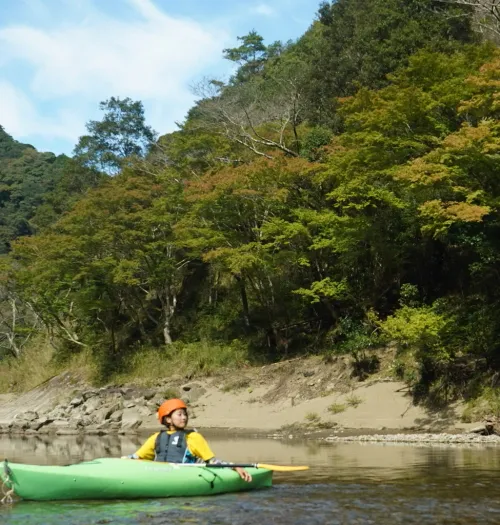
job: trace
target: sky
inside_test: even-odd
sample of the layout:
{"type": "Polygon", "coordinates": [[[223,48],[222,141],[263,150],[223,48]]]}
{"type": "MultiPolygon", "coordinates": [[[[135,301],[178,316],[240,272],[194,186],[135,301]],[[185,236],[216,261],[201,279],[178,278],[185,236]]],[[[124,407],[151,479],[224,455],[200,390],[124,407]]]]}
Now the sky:
{"type": "Polygon", "coordinates": [[[227,79],[235,67],[222,57],[222,49],[239,45],[236,38],[254,29],[263,36],[267,44],[280,40],[296,39],[306,31],[313,21],[319,5],[318,0],[0,0],[0,125],[17,140],[31,144],[41,151],[71,154],[79,136],[85,133],[85,122],[102,118],[98,103],[113,96],[143,101],[148,124],[161,134],[175,130],[177,122],[182,122],[195,97],[191,87],[205,77],[227,79]]]}

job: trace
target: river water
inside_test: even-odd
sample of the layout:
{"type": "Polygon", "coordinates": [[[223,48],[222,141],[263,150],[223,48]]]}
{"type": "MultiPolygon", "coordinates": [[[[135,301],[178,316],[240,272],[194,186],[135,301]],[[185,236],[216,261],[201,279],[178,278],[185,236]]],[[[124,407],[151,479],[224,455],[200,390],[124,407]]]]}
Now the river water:
{"type": "MultiPolygon", "coordinates": [[[[273,488],[252,492],[208,497],[129,501],[81,502],[18,502],[0,508],[0,523],[39,525],[146,524],[150,525],[183,524],[225,524],[246,525],[291,524],[407,525],[472,524],[500,524],[500,447],[388,445],[378,444],[346,443],[329,444],[211,434],[207,432],[206,436],[217,456],[229,461],[311,465],[309,471],[275,474],[273,488]]],[[[50,436],[12,437],[0,436],[0,456],[15,462],[43,464],[65,464],[101,457],[118,457],[135,451],[145,437],[50,436]]]]}

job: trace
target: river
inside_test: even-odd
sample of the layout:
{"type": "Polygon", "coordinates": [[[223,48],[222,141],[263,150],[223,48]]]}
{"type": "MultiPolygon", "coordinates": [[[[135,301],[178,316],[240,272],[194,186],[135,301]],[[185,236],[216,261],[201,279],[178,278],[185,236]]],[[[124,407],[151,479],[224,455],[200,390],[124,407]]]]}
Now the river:
{"type": "MultiPolygon", "coordinates": [[[[150,525],[183,524],[230,524],[241,525],[296,524],[304,525],[325,524],[374,525],[410,524],[500,524],[500,447],[387,445],[379,444],[345,443],[330,444],[212,434],[207,432],[206,437],[219,458],[242,462],[256,461],[279,464],[306,464],[311,466],[309,471],[275,474],[273,488],[253,492],[207,497],[154,500],[90,502],[18,502],[0,508],[0,523],[39,525],[146,524],[150,525]]],[[[133,452],[145,437],[50,436],[0,437],[0,454],[11,461],[41,464],[66,464],[99,457],[116,457],[133,452]]]]}

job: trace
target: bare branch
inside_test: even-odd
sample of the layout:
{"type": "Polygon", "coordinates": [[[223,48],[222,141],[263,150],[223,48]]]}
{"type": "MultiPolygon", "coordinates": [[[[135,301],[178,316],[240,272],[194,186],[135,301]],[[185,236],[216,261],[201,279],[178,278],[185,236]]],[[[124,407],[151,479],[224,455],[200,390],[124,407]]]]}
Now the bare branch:
{"type": "Polygon", "coordinates": [[[436,0],[441,3],[445,4],[461,6],[473,8],[473,24],[479,29],[481,33],[490,32],[496,37],[500,37],[500,0],[436,0]]]}
{"type": "Polygon", "coordinates": [[[231,85],[205,80],[194,87],[194,91],[201,99],[197,106],[198,124],[213,133],[222,134],[230,140],[242,145],[256,154],[268,158],[273,158],[272,150],[279,150],[291,156],[298,156],[299,140],[297,129],[303,109],[303,92],[306,86],[305,66],[294,62],[275,69],[264,78],[258,77],[243,84],[231,85]]]}

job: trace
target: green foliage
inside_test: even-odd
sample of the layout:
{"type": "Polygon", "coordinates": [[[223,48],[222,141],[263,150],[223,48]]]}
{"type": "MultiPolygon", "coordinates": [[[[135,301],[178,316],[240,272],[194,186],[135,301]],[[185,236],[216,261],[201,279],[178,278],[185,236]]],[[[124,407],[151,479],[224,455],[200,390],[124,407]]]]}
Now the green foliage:
{"type": "Polygon", "coordinates": [[[414,307],[418,306],[419,302],[418,298],[419,296],[418,286],[407,283],[403,283],[400,288],[400,297],[399,301],[401,306],[414,307]]]}
{"type": "Polygon", "coordinates": [[[500,389],[497,387],[484,387],[480,394],[476,397],[468,401],[467,405],[462,414],[462,420],[467,423],[483,420],[487,418],[500,418],[500,389]]]}
{"type": "Polygon", "coordinates": [[[144,157],[148,151],[156,135],[152,128],[145,124],[144,109],[141,101],[133,101],[129,98],[123,99],[112,97],[100,103],[100,109],[105,112],[103,119],[99,121],[90,121],[86,124],[88,135],[81,136],[74,150],[75,157],[82,165],[115,175],[131,157],[144,157]]]}
{"type": "Polygon", "coordinates": [[[103,178],[93,171],[78,166],[75,162],[64,155],[56,156],[51,153],[39,153],[32,146],[19,143],[10,137],[0,126],[0,254],[9,252],[11,242],[18,237],[32,234],[48,226],[54,222],[75,203],[88,188],[97,186],[103,178]]]}
{"type": "Polygon", "coordinates": [[[296,353],[332,351],[352,355],[354,372],[362,380],[380,365],[373,349],[392,340],[399,344],[395,371],[412,383],[416,396],[445,400],[468,392],[477,379],[500,369],[499,321],[500,199],[499,53],[490,45],[463,45],[474,40],[466,10],[430,0],[341,0],[321,6],[318,19],[298,42],[266,44],[255,30],[239,39],[239,47],[224,49],[225,57],[240,65],[230,82],[209,81],[199,88],[199,99],[177,131],[156,140],[145,121],[142,103],[114,97],[102,103],[104,120],[90,122],[71,160],[40,153],[0,133],[0,210],[0,235],[6,252],[15,237],[8,291],[20,309],[29,307],[53,339],[59,360],[89,352],[99,367],[100,378],[141,376],[146,382],[176,369],[189,376],[241,365],[254,358],[285,359],[296,353]]]}
{"type": "Polygon", "coordinates": [[[305,417],[306,421],[307,421],[312,424],[316,424],[320,422],[321,418],[320,418],[319,414],[318,414],[314,412],[308,412],[305,417]]]}
{"type": "Polygon", "coordinates": [[[311,288],[307,289],[301,288],[293,292],[297,294],[309,299],[311,303],[318,303],[323,298],[335,299],[339,300],[348,296],[348,287],[346,281],[336,282],[332,281],[329,277],[322,280],[312,283],[311,288]]]}
{"type": "MultiPolygon", "coordinates": [[[[247,80],[251,77],[261,72],[264,64],[267,58],[267,47],[265,46],[263,37],[253,30],[246,35],[241,37],[237,37],[237,40],[241,42],[240,46],[236,48],[228,48],[223,50],[224,58],[240,65],[237,73],[233,80],[235,82],[241,82],[247,80]]],[[[275,44],[273,51],[277,48],[275,44]]]]}
{"type": "Polygon", "coordinates": [[[330,143],[333,135],[331,131],[327,128],[319,126],[316,126],[306,133],[301,142],[301,155],[311,161],[316,161],[321,160],[325,157],[326,151],[324,147],[330,143]]]}
{"type": "Polygon", "coordinates": [[[373,0],[367,3],[359,0],[340,0],[332,2],[324,2],[319,9],[319,31],[314,29],[304,36],[301,44],[312,53],[312,80],[309,94],[312,119],[317,123],[335,125],[330,108],[332,96],[345,96],[354,94],[360,85],[370,88],[378,88],[387,85],[387,74],[407,64],[408,58],[420,49],[427,48],[436,51],[448,51],[458,47],[458,42],[470,42],[474,37],[469,17],[463,16],[467,9],[428,0],[373,0]],[[314,44],[309,45],[309,38],[314,44]]]}
{"type": "Polygon", "coordinates": [[[334,414],[338,414],[343,412],[346,410],[346,406],[343,404],[334,403],[334,404],[329,405],[327,409],[330,413],[334,414]]]}
{"type": "Polygon", "coordinates": [[[361,404],[363,403],[363,399],[353,394],[346,398],[346,404],[351,407],[356,408],[361,404]]]}
{"type": "Polygon", "coordinates": [[[413,307],[403,306],[393,315],[388,317],[380,326],[389,339],[396,341],[404,347],[413,346],[420,348],[432,347],[439,344],[440,335],[445,327],[448,321],[446,317],[438,313],[431,307],[411,308],[413,307]]]}

